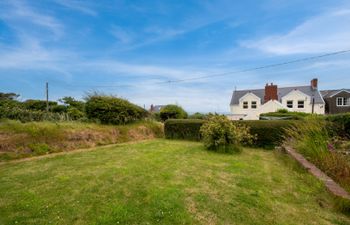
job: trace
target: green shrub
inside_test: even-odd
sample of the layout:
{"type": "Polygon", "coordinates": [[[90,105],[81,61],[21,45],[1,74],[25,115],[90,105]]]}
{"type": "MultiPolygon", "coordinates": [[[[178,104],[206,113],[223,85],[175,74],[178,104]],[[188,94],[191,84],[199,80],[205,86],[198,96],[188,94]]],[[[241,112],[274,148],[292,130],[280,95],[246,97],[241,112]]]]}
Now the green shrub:
{"type": "Polygon", "coordinates": [[[203,120],[191,119],[168,119],[164,124],[164,129],[165,137],[169,139],[180,139],[191,140],[195,140],[199,141],[201,137],[200,136],[200,128],[204,122],[203,120]]]}
{"type": "Polygon", "coordinates": [[[285,129],[293,125],[296,121],[282,120],[257,120],[253,121],[235,121],[232,123],[240,123],[250,127],[250,132],[254,135],[256,135],[256,138],[253,143],[254,146],[268,148],[272,148],[279,145],[283,142],[285,134],[285,129]]]}
{"type": "Polygon", "coordinates": [[[47,144],[43,143],[32,143],[34,144],[29,144],[28,147],[33,151],[34,155],[41,155],[50,153],[51,149],[50,148],[47,144]]]}
{"type": "Polygon", "coordinates": [[[81,101],[79,101],[75,99],[72,97],[66,96],[59,100],[61,102],[66,106],[69,107],[73,107],[77,109],[82,112],[85,110],[85,102],[81,101]]]}
{"type": "Polygon", "coordinates": [[[16,107],[14,108],[1,107],[3,108],[0,108],[0,118],[5,118],[14,120],[18,120],[22,122],[43,121],[65,121],[69,120],[69,118],[67,114],[63,113],[56,113],[41,111],[35,111],[16,107]]]}
{"type": "Polygon", "coordinates": [[[129,101],[119,98],[111,96],[94,95],[87,97],[87,101],[85,106],[86,114],[89,119],[97,119],[101,121],[101,123],[108,124],[124,124],[142,119],[148,115],[147,111],[140,107],[129,102],[129,101]]]}
{"type": "Polygon", "coordinates": [[[328,127],[330,132],[331,132],[336,135],[338,135],[344,137],[350,138],[350,113],[344,113],[342,114],[338,114],[330,115],[325,117],[326,121],[332,122],[330,123],[328,127]]]}
{"type": "Polygon", "coordinates": [[[50,110],[51,112],[58,113],[66,113],[67,111],[67,106],[63,105],[54,105],[56,106],[52,106],[50,110]]]}
{"type": "MultiPolygon", "coordinates": [[[[46,101],[42,100],[36,100],[30,99],[23,102],[24,107],[29,110],[38,111],[45,111],[47,106],[47,105],[46,101]]],[[[52,101],[48,101],[50,110],[52,107],[57,105],[57,102],[52,101]]]]}
{"type": "Polygon", "coordinates": [[[164,120],[171,119],[184,119],[188,116],[186,112],[182,107],[175,105],[167,105],[161,109],[160,112],[160,116],[161,120],[166,121],[164,120]]]}
{"type": "Polygon", "coordinates": [[[77,120],[82,118],[86,115],[85,114],[76,108],[74,107],[68,107],[67,113],[70,119],[75,120],[77,120]]]}
{"type": "Polygon", "coordinates": [[[207,119],[209,115],[208,114],[204,114],[197,112],[193,114],[188,116],[189,119],[207,119]]]}
{"type": "Polygon", "coordinates": [[[260,119],[263,120],[302,120],[306,117],[311,115],[313,115],[309,113],[297,112],[289,112],[289,111],[285,109],[281,109],[276,112],[274,112],[264,113],[260,114],[260,119]]]}
{"type": "MultiPolygon", "coordinates": [[[[261,121],[257,120],[255,121],[229,121],[232,123],[239,123],[244,125],[249,126],[251,134],[255,135],[256,139],[250,144],[257,147],[271,148],[279,145],[283,142],[285,133],[285,129],[292,125],[297,121],[289,121],[285,120],[277,121],[261,121]]],[[[165,121],[164,131],[167,138],[174,139],[199,140],[201,137],[200,132],[200,128],[205,121],[206,120],[188,119],[173,119],[165,121]]]]}
{"type": "Polygon", "coordinates": [[[254,136],[250,134],[249,128],[243,124],[237,123],[233,123],[225,116],[221,115],[217,115],[211,117],[204,123],[200,129],[200,133],[201,133],[204,144],[207,149],[219,152],[230,153],[240,151],[242,144],[250,143],[253,139],[254,136]]]}

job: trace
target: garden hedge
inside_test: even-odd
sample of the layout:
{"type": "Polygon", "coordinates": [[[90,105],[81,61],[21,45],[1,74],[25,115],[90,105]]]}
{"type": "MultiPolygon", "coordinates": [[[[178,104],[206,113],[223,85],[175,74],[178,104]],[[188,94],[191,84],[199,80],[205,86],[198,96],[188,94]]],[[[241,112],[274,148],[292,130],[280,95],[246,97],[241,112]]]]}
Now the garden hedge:
{"type": "Polygon", "coordinates": [[[257,138],[254,142],[254,146],[261,147],[269,148],[280,145],[284,139],[285,132],[285,128],[286,129],[298,121],[286,120],[258,120],[254,121],[238,121],[236,122],[244,124],[250,127],[250,132],[255,135],[257,136],[257,138]]]}
{"type": "MultiPolygon", "coordinates": [[[[284,129],[290,126],[297,121],[282,120],[276,121],[267,121],[258,120],[254,121],[233,121],[233,123],[240,123],[249,126],[252,134],[257,136],[257,138],[252,145],[259,147],[263,147],[268,148],[279,145],[283,141],[284,135],[284,129]]],[[[172,119],[165,122],[164,130],[166,138],[173,139],[198,140],[197,141],[201,139],[199,131],[201,126],[206,120],[192,119],[172,119]]]]}
{"type": "Polygon", "coordinates": [[[326,116],[326,121],[332,122],[330,123],[333,124],[329,127],[331,131],[332,132],[333,132],[337,135],[343,136],[350,138],[350,113],[341,113],[343,114],[338,114],[330,115],[326,116]]]}
{"type": "Polygon", "coordinates": [[[178,139],[193,140],[198,141],[201,139],[200,136],[200,128],[204,122],[204,120],[196,119],[169,119],[165,121],[164,128],[165,137],[169,139],[178,139]]]}

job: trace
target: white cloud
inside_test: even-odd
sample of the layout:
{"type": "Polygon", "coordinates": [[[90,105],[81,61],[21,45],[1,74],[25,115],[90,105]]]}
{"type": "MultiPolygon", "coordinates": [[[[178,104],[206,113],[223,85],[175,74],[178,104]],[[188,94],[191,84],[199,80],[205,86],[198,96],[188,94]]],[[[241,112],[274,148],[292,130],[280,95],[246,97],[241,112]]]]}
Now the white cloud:
{"type": "Polygon", "coordinates": [[[113,25],[110,30],[110,32],[119,42],[123,44],[127,44],[133,41],[133,39],[134,39],[132,34],[124,29],[118,26],[113,25]]]}
{"type": "Polygon", "coordinates": [[[56,0],[55,2],[67,8],[81,12],[88,15],[95,16],[97,15],[97,12],[85,5],[84,6],[84,2],[73,0],[56,0]]]}
{"type": "Polygon", "coordinates": [[[266,52],[281,55],[304,53],[320,53],[341,50],[350,48],[350,31],[349,27],[350,21],[350,9],[344,9],[340,10],[335,10],[312,18],[299,25],[286,34],[282,35],[275,35],[256,40],[244,41],[241,43],[243,47],[254,48],[266,52]]]}
{"type": "Polygon", "coordinates": [[[57,20],[53,17],[36,11],[27,5],[22,1],[13,0],[7,5],[0,10],[0,18],[4,20],[7,24],[16,30],[24,32],[31,28],[26,25],[31,24],[44,28],[53,33],[55,36],[57,38],[63,35],[63,25],[57,20]]]}

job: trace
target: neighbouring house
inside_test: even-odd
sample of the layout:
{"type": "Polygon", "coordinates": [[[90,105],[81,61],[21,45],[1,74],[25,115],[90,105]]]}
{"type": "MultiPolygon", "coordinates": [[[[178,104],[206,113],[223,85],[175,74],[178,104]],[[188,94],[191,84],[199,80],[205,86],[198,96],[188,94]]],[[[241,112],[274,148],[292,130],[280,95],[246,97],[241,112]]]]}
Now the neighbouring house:
{"type": "Polygon", "coordinates": [[[231,100],[230,107],[231,114],[228,117],[233,120],[258,120],[261,113],[274,112],[280,109],[286,109],[289,111],[310,113],[323,114],[325,113],[325,103],[318,89],[318,80],[316,79],[311,80],[311,84],[306,86],[282,87],[272,84],[266,84],[265,89],[243,90],[234,90],[231,100]]]}
{"type": "Polygon", "coordinates": [[[321,91],[322,96],[326,104],[325,109],[325,113],[330,114],[343,113],[350,112],[350,89],[341,89],[339,90],[327,90],[321,91]]]}
{"type": "Polygon", "coordinates": [[[150,107],[149,112],[154,113],[159,113],[162,108],[166,106],[164,105],[153,105],[153,103],[150,107]]]}

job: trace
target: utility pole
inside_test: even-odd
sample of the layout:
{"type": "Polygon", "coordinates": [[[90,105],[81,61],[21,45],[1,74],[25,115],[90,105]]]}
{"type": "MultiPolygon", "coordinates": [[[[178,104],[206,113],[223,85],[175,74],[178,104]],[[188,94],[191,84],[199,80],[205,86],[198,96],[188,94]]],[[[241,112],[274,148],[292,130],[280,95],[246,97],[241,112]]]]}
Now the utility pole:
{"type": "Polygon", "coordinates": [[[46,111],[49,112],[49,93],[48,86],[48,82],[46,82],[46,111]]]}

